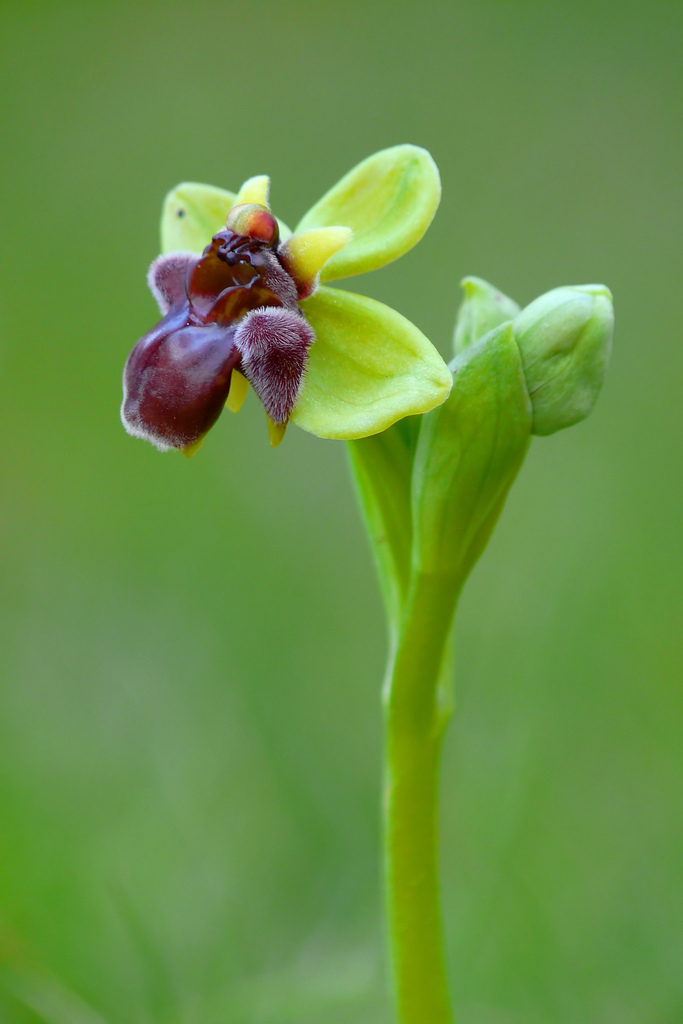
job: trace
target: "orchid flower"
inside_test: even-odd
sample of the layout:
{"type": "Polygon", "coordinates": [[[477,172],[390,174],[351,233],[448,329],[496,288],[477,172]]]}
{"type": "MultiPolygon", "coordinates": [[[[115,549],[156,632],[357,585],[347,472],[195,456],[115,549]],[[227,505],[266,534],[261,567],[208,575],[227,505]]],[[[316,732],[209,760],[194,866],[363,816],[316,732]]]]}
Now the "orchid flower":
{"type": "Polygon", "coordinates": [[[439,174],[430,154],[417,146],[401,145],[376,153],[353,169],[304,215],[294,234],[269,211],[269,177],[250,177],[236,194],[208,185],[184,182],[168,194],[162,211],[162,254],[152,263],[147,280],[163,317],[134,347],[124,367],[122,419],[129,434],[148,440],[161,450],[178,449],[191,457],[226,406],[236,413],[251,386],[265,408],[272,445],[280,443],[289,421],[321,437],[350,440],[379,433],[406,416],[428,412],[448,398],[453,377],[436,349],[412,323],[385,304],[324,284],[384,266],[404,254],[423,237],[441,200],[439,174]]]}
{"type": "Polygon", "coordinates": [[[453,1024],[438,893],[438,769],[441,743],[452,708],[452,622],[466,580],[484,550],[534,436],[551,434],[581,421],[592,412],[604,380],[611,352],[614,314],[611,292],[601,283],[554,288],[523,308],[481,278],[467,277],[454,335],[455,356],[449,368],[418,328],[386,305],[326,285],[331,281],[381,267],[407,252],[425,233],[441,198],[438,172],[428,152],[406,144],[377,153],[353,169],[304,216],[293,235],[268,209],[268,177],[250,178],[236,195],[207,185],[184,183],[167,196],[162,219],[162,254],[150,267],[149,282],[164,318],[135,345],[124,370],[123,421],[129,433],[192,456],[225,406],[237,412],[250,385],[265,408],[272,444],[280,443],[289,421],[321,437],[347,440],[352,474],[373,550],[387,612],[389,655],[382,693],[385,723],[384,863],[387,920],[397,1018],[401,1024],[453,1024]]]}

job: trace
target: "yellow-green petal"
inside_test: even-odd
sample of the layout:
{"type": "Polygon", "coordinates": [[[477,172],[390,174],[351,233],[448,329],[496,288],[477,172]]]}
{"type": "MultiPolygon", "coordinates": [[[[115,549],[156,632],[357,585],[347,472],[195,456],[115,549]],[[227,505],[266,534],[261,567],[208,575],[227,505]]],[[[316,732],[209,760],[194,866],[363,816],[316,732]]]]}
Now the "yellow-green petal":
{"type": "MultiPolygon", "coordinates": [[[[215,233],[223,229],[228,212],[236,203],[236,193],[210,185],[185,181],[169,192],[163,204],[161,223],[161,244],[163,253],[180,250],[201,253],[215,233]]],[[[282,221],[278,220],[281,238],[285,240],[291,236],[291,231],[282,221]]]]}
{"type": "Polygon", "coordinates": [[[235,201],[235,205],[248,204],[258,204],[270,209],[269,201],[270,179],[267,175],[260,175],[250,178],[242,184],[235,201]]]}
{"type": "Polygon", "coordinates": [[[191,182],[184,182],[169,192],[164,201],[161,224],[161,243],[163,253],[179,250],[201,253],[216,232],[224,228],[227,213],[235,203],[235,194],[214,186],[191,182]]]}
{"type": "Polygon", "coordinates": [[[379,152],[360,163],[343,178],[305,215],[296,230],[301,231],[316,227],[342,225],[350,227],[354,234],[350,243],[328,261],[321,273],[322,281],[330,281],[373,270],[392,262],[410,249],[423,237],[438,207],[441,191],[439,172],[431,156],[425,149],[412,145],[400,145],[379,152]]]}
{"type": "Polygon", "coordinates": [[[294,234],[280,248],[279,257],[283,265],[294,280],[300,299],[309,296],[315,291],[319,278],[320,270],[331,257],[350,241],[353,232],[347,227],[331,226],[311,229],[294,234]]]}
{"type": "Polygon", "coordinates": [[[302,391],[292,416],[292,422],[321,437],[348,440],[376,434],[406,416],[427,412],[439,405],[448,397],[452,384],[452,376],[442,358],[426,337],[409,321],[393,309],[377,301],[341,290],[322,287],[301,305],[316,334],[302,391]]]}

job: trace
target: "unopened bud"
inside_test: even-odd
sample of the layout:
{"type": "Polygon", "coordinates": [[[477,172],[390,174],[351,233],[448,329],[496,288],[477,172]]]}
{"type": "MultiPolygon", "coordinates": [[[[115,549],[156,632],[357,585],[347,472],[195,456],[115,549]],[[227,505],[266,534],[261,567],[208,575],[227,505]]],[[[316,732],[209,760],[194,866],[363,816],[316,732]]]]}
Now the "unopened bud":
{"type": "Polygon", "coordinates": [[[533,417],[532,432],[539,435],[547,435],[581,421],[591,412],[603,383],[611,351],[614,315],[611,292],[604,285],[586,285],[557,288],[541,296],[520,312],[513,322],[514,335],[520,350],[528,392],[531,398],[533,417]]]}
{"type": "Polygon", "coordinates": [[[454,351],[457,356],[466,348],[473,344],[490,331],[516,316],[520,311],[518,304],[484,280],[477,277],[466,277],[460,282],[465,294],[458,313],[454,336],[454,351]]]}

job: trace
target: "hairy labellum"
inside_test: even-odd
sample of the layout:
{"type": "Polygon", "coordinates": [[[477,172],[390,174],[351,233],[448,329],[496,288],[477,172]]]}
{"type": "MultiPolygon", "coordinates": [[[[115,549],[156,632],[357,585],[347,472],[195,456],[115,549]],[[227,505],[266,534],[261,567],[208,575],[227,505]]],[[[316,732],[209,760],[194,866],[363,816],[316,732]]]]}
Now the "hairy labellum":
{"type": "Polygon", "coordinates": [[[216,234],[199,259],[191,253],[172,253],[158,258],[150,268],[149,283],[164,318],[136,344],[124,368],[122,421],[130,434],[150,441],[162,450],[185,449],[197,443],[215,423],[228,397],[233,369],[237,369],[249,380],[274,424],[287,424],[302,385],[308,350],[315,338],[297,303],[297,286],[278,256],[279,238],[276,219],[263,207],[253,204],[235,207],[228,216],[228,228],[216,234]]]}

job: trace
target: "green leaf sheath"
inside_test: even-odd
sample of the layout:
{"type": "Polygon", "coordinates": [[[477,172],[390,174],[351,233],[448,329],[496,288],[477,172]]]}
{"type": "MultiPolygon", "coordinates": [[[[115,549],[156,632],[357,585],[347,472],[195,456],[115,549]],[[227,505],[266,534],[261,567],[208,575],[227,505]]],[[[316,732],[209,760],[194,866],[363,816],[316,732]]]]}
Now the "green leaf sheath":
{"type": "Polygon", "coordinates": [[[450,603],[454,606],[463,583],[484,548],[526,452],[531,435],[531,406],[526,389],[519,351],[509,322],[489,333],[452,363],[454,385],[448,400],[419,420],[402,421],[383,433],[356,441],[350,447],[351,461],[363,510],[379,564],[384,592],[390,595],[387,603],[394,621],[400,616],[410,580],[415,573],[445,574],[451,581],[450,603]]]}
{"type": "Polygon", "coordinates": [[[458,592],[479,555],[495,523],[490,521],[520,468],[529,443],[531,431],[531,409],[518,348],[509,322],[492,331],[462,353],[453,363],[454,385],[449,400],[424,418],[415,458],[412,489],[414,531],[413,560],[418,571],[446,573],[454,578],[458,592]]]}
{"type": "Polygon", "coordinates": [[[397,639],[402,611],[407,596],[410,580],[412,528],[410,486],[413,460],[419,426],[418,417],[411,417],[403,420],[379,434],[350,442],[348,448],[352,470],[376,565],[385,604],[393,648],[397,639]]]}

